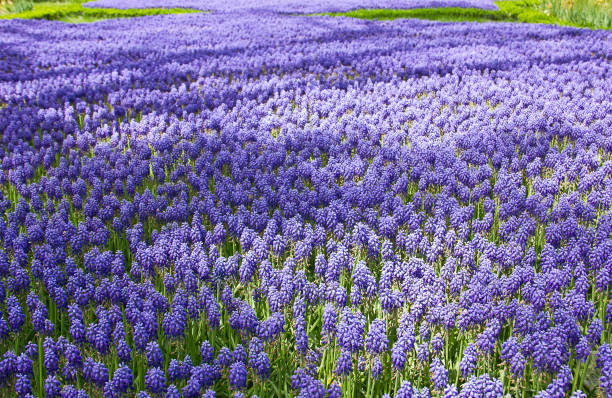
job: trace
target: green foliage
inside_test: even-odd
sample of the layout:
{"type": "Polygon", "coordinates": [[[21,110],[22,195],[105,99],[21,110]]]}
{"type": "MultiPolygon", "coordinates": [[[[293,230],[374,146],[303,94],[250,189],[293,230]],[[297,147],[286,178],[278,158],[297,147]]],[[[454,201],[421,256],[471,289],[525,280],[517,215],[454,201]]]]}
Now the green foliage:
{"type": "Polygon", "coordinates": [[[612,1],[608,0],[544,0],[539,5],[541,10],[544,12],[579,26],[596,26],[609,29],[612,28],[612,1]]]}
{"type": "MultiPolygon", "coordinates": [[[[400,18],[413,18],[451,22],[508,22],[531,23],[541,23],[581,27],[586,27],[594,29],[610,29],[612,25],[612,11],[608,12],[601,11],[606,6],[587,8],[591,11],[590,17],[585,16],[588,12],[586,6],[575,10],[574,14],[583,16],[570,16],[569,11],[565,14],[551,11],[544,6],[543,0],[506,0],[496,1],[499,11],[465,8],[405,9],[362,9],[341,13],[330,13],[325,15],[352,17],[366,19],[390,20],[400,18]]],[[[609,0],[544,0],[550,2],[569,2],[594,4],[599,1],[611,1],[609,0]]]]}
{"type": "Polygon", "coordinates": [[[499,12],[506,15],[510,19],[520,22],[529,23],[542,23],[562,25],[568,25],[568,23],[547,14],[538,9],[540,2],[539,0],[526,0],[514,1],[499,1],[495,3],[500,8],[499,12]]]}
{"type": "Polygon", "coordinates": [[[4,6],[0,5],[0,15],[4,13],[19,13],[33,9],[33,4],[31,0],[13,0],[13,1],[5,5],[4,6]]]}
{"type": "Polygon", "coordinates": [[[9,14],[0,16],[0,19],[12,19],[16,18],[29,19],[39,19],[54,20],[77,23],[78,22],[91,22],[99,20],[115,18],[134,17],[153,15],[159,15],[200,12],[196,10],[175,8],[169,9],[128,9],[124,10],[116,9],[94,8],[85,8],[80,3],[74,2],[58,3],[48,2],[36,3],[32,9],[27,11],[9,14]]]}

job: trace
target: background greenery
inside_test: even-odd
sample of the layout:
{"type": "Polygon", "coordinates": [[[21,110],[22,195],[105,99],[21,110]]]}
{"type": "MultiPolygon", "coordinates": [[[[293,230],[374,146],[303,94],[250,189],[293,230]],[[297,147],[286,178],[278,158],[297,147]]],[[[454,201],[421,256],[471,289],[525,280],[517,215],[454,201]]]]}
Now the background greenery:
{"type": "Polygon", "coordinates": [[[539,9],[564,21],[581,26],[598,27],[610,29],[612,26],[612,0],[542,0],[539,5],[539,9]]]}
{"type": "Polygon", "coordinates": [[[382,19],[415,18],[445,21],[472,21],[481,22],[496,21],[530,23],[542,23],[599,29],[612,29],[612,0],[504,0],[496,2],[499,11],[459,8],[414,9],[406,10],[374,9],[365,9],[342,13],[331,13],[327,15],[340,16],[345,16],[368,19],[382,19]]]}
{"type": "MultiPolygon", "coordinates": [[[[496,2],[500,11],[495,11],[476,9],[450,8],[397,10],[391,9],[364,9],[341,13],[331,13],[326,15],[354,17],[368,19],[382,19],[415,18],[444,21],[467,21],[484,22],[495,21],[533,23],[544,23],[598,29],[612,29],[612,0],[502,0],[496,2]]],[[[111,18],[180,13],[197,12],[189,9],[130,9],[126,10],[91,8],[82,7],[83,0],[42,1],[38,0],[4,0],[0,0],[0,19],[16,18],[58,20],[69,22],[88,22],[111,18]]]]}
{"type": "Polygon", "coordinates": [[[56,20],[73,23],[90,22],[106,19],[128,17],[135,17],[153,15],[187,13],[199,12],[201,11],[190,9],[173,8],[167,9],[156,8],[148,9],[125,9],[88,8],[81,6],[85,1],[80,0],[66,1],[43,1],[21,0],[13,0],[12,4],[5,5],[4,9],[0,9],[0,19],[11,19],[15,18],[56,20]]]}

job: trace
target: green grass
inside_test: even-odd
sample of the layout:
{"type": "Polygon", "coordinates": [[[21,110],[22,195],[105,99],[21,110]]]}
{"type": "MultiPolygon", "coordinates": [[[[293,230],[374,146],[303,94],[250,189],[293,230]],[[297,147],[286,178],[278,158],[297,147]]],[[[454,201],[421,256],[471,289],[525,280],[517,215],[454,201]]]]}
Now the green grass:
{"type": "Polygon", "coordinates": [[[87,8],[82,6],[81,2],[41,2],[39,3],[34,3],[31,10],[0,15],[0,19],[13,19],[17,18],[26,19],[39,19],[54,20],[75,23],[92,22],[106,19],[147,16],[152,15],[159,15],[189,13],[200,12],[199,10],[177,8],[167,9],[156,8],[148,9],[125,9],[87,8]]]}
{"type": "MultiPolygon", "coordinates": [[[[521,0],[511,1],[497,1],[498,11],[485,10],[469,8],[451,8],[415,9],[400,10],[396,9],[362,9],[341,13],[330,13],[325,15],[350,17],[366,19],[391,20],[401,18],[413,18],[451,22],[504,22],[527,23],[541,23],[590,28],[595,29],[612,29],[612,18],[608,17],[590,18],[570,18],[564,14],[556,13],[545,7],[542,0],[521,0]]],[[[604,12],[591,8],[591,15],[604,12]]],[[[574,0],[584,3],[589,1],[594,4],[597,0],[574,0]]],[[[563,1],[568,2],[568,0],[546,0],[557,2],[563,1]]]]}

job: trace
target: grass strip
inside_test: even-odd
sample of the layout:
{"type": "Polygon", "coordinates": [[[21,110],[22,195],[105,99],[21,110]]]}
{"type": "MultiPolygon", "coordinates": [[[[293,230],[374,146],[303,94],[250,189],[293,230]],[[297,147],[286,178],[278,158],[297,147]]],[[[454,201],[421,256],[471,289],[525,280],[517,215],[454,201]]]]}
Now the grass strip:
{"type": "Polygon", "coordinates": [[[499,22],[538,23],[553,24],[565,26],[584,27],[594,29],[610,29],[609,24],[598,24],[583,20],[570,20],[554,16],[542,9],[540,0],[507,0],[494,2],[500,9],[496,11],[471,8],[458,8],[454,7],[442,8],[396,9],[360,9],[347,12],[336,12],[317,15],[342,16],[374,20],[392,20],[400,18],[414,18],[450,22],[499,22]]]}
{"type": "Polygon", "coordinates": [[[83,7],[80,3],[58,3],[48,2],[46,3],[35,3],[32,10],[4,15],[0,15],[0,19],[13,19],[17,18],[26,19],[39,19],[63,21],[75,23],[86,22],[92,22],[106,19],[136,17],[155,15],[179,14],[201,12],[200,10],[177,8],[163,9],[165,8],[137,9],[124,9],[92,8],[83,7]]]}

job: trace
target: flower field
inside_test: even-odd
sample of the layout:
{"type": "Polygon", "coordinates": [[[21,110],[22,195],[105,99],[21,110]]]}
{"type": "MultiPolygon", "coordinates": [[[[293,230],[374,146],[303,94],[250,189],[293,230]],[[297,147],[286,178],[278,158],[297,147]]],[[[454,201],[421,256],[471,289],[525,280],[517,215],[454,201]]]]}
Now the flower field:
{"type": "Polygon", "coordinates": [[[232,3],[213,1],[211,7],[191,7],[188,1],[167,3],[168,7],[200,8],[211,12],[112,20],[80,25],[38,20],[0,20],[0,396],[66,398],[175,397],[256,397],[543,398],[612,397],[612,213],[612,32],[535,24],[491,23],[444,23],[415,20],[375,21],[295,14],[354,9],[366,4],[348,0],[332,5],[321,0],[302,7],[303,2],[232,3]]]}
{"type": "Polygon", "coordinates": [[[339,12],[365,8],[374,9],[378,8],[401,9],[451,7],[474,8],[488,10],[497,10],[498,8],[492,0],[337,0],[333,1],[327,0],[313,0],[305,2],[298,0],[237,0],[233,1],[219,0],[94,0],[84,4],[88,7],[112,8],[123,9],[132,8],[185,7],[207,11],[211,10],[219,12],[237,12],[242,13],[246,12],[291,13],[310,13],[339,12]]]}

